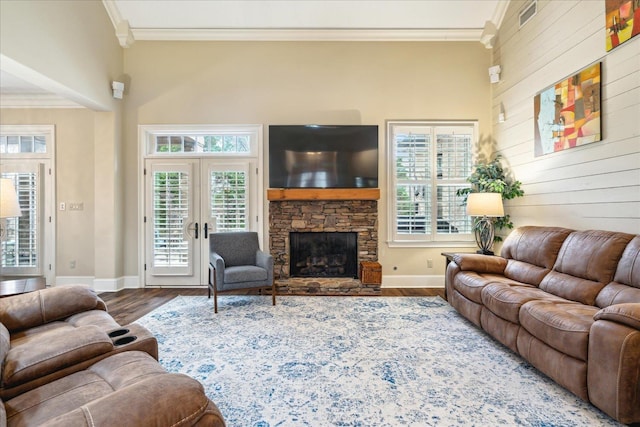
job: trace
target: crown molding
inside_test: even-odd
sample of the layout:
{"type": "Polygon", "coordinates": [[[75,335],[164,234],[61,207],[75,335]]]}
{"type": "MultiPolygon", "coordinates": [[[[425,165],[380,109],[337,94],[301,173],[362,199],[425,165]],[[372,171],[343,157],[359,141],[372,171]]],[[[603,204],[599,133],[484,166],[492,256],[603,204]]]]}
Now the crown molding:
{"type": "Polygon", "coordinates": [[[497,29],[499,29],[505,17],[508,8],[510,4],[511,0],[504,1],[499,1],[493,14],[492,21],[497,29]]]}
{"type": "Polygon", "coordinates": [[[277,29],[131,29],[136,41],[274,41],[479,41],[482,33],[482,29],[277,29]]]}
{"type": "Polygon", "coordinates": [[[101,0],[106,10],[114,28],[117,29],[119,24],[123,21],[122,16],[114,0],[101,0]]]}
{"type": "Polygon", "coordinates": [[[3,93],[0,97],[0,108],[86,108],[81,105],[60,96],[52,94],[41,93],[31,94],[11,94],[3,93]]]}

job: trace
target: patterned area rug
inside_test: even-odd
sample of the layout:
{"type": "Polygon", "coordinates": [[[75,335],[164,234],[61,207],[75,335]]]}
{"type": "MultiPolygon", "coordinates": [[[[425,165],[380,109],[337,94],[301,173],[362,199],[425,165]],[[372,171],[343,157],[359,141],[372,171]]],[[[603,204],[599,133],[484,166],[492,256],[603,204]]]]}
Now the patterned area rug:
{"type": "Polygon", "coordinates": [[[459,315],[442,299],[435,297],[280,297],[274,308],[268,296],[224,296],[219,299],[220,313],[213,314],[213,302],[205,297],[178,297],[139,320],[158,338],[161,363],[168,371],[185,373],[203,383],[209,397],[218,405],[230,427],[319,426],[516,426],[604,426],[619,425],[607,416],[554,383],[459,315]]]}

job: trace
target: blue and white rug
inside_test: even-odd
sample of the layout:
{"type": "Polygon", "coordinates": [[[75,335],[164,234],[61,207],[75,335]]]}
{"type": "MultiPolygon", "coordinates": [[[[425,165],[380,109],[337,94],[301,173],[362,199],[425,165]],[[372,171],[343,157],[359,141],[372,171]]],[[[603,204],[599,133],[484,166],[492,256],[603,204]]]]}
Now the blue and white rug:
{"type": "Polygon", "coordinates": [[[224,296],[219,299],[219,314],[213,314],[213,301],[204,297],[178,297],[137,321],[148,328],[158,339],[161,364],[169,371],[187,374],[203,384],[209,397],[217,404],[230,427],[349,426],[608,426],[619,425],[594,407],[576,397],[538,372],[534,368],[456,313],[444,300],[436,297],[279,297],[274,308],[268,296],[224,296]]]}

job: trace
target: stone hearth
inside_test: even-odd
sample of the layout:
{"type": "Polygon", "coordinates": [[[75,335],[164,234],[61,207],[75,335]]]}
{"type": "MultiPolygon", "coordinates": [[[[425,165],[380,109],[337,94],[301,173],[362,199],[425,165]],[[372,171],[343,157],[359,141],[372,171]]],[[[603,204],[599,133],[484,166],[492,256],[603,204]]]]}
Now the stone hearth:
{"type": "Polygon", "coordinates": [[[380,295],[380,285],[363,284],[359,279],[338,277],[334,278],[290,277],[289,252],[289,233],[293,231],[300,232],[357,232],[358,262],[367,261],[377,261],[378,234],[377,227],[377,200],[344,200],[334,201],[312,200],[271,200],[269,206],[269,230],[270,248],[275,264],[274,271],[278,292],[282,294],[357,295],[380,295]]]}

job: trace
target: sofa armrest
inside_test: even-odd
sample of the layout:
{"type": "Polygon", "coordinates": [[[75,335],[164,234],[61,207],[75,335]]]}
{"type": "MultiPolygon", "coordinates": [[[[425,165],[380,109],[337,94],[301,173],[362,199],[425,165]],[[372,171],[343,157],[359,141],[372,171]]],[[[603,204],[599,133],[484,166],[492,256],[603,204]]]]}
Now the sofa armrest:
{"type": "Polygon", "coordinates": [[[68,287],[55,287],[0,299],[0,320],[11,333],[15,332],[66,318],[81,312],[97,309],[106,309],[105,305],[92,289],[82,286],[70,286],[68,287]]]}
{"type": "Polygon", "coordinates": [[[640,303],[624,303],[622,304],[617,304],[606,307],[597,312],[594,316],[594,320],[607,320],[626,325],[635,329],[640,330],[640,303]]]}
{"type": "Polygon", "coordinates": [[[590,329],[588,346],[589,350],[588,355],[587,383],[590,402],[603,411],[620,422],[626,424],[637,422],[640,418],[640,405],[638,405],[638,393],[640,381],[640,326],[639,321],[640,303],[626,303],[609,306],[601,310],[594,315],[595,320],[590,329]]]}
{"type": "Polygon", "coordinates": [[[124,415],[127,425],[156,425],[171,426],[193,425],[203,417],[207,417],[207,425],[217,427],[224,427],[225,423],[220,411],[206,396],[201,385],[197,381],[182,374],[162,374],[149,377],[136,383],[117,390],[101,398],[94,400],[79,408],[57,417],[43,424],[48,427],[85,426],[105,426],[122,425],[124,415]]]}
{"type": "Polygon", "coordinates": [[[272,255],[267,253],[260,250],[258,250],[256,254],[256,265],[260,267],[268,270],[273,268],[273,259],[272,255]]]}
{"type": "Polygon", "coordinates": [[[486,273],[503,274],[508,262],[506,259],[498,256],[494,256],[478,254],[458,254],[453,255],[453,261],[457,264],[461,271],[474,271],[478,273],[486,273]]]}

